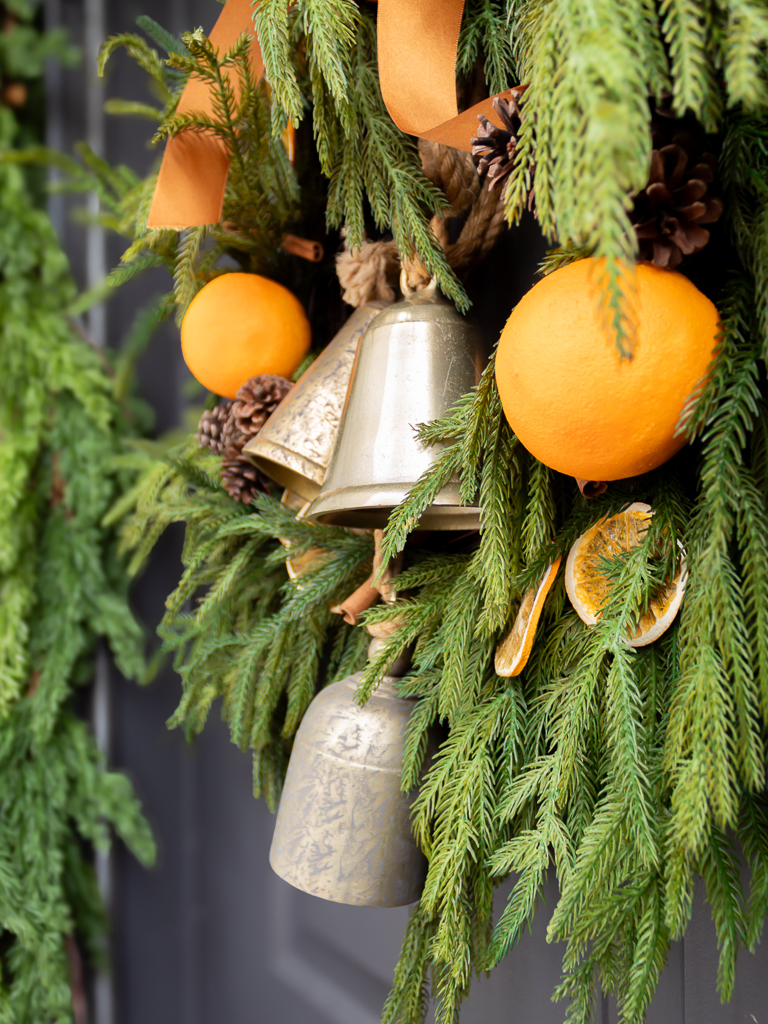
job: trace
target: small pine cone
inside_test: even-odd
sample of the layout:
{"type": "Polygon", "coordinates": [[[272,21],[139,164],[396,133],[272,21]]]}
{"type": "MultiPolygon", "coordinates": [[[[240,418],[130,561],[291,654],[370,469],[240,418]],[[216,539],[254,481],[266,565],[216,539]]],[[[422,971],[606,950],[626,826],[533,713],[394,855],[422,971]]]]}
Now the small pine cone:
{"type": "Polygon", "coordinates": [[[233,499],[249,505],[255,495],[261,492],[271,493],[272,482],[253,465],[246,457],[241,454],[242,443],[240,447],[232,446],[226,449],[223,455],[220,477],[226,490],[233,499]]]}
{"type": "Polygon", "coordinates": [[[492,103],[494,111],[504,127],[497,127],[482,115],[477,115],[480,122],[477,136],[471,140],[473,156],[478,157],[477,168],[480,175],[487,173],[487,182],[490,189],[500,186],[512,170],[522,118],[519,105],[520,99],[527,86],[521,85],[513,88],[511,98],[494,97],[492,103]]]}
{"type": "Polygon", "coordinates": [[[257,434],[265,422],[292,387],[292,382],[282,377],[268,374],[262,374],[252,378],[237,390],[231,409],[231,419],[236,430],[244,436],[244,443],[257,434]]]}
{"type": "Polygon", "coordinates": [[[196,436],[200,448],[209,448],[217,455],[222,456],[225,450],[232,442],[232,429],[230,423],[230,413],[231,401],[227,401],[209,410],[205,410],[200,419],[196,436]]]}
{"type": "Polygon", "coordinates": [[[648,186],[634,197],[634,207],[630,215],[639,241],[639,259],[652,261],[656,266],[672,269],[678,266],[684,256],[700,251],[708,242],[711,233],[701,225],[716,222],[723,211],[722,199],[706,194],[715,177],[717,159],[712,153],[704,152],[703,134],[690,119],[673,119],[665,109],[657,108],[652,124],[653,151],[648,186]]]}

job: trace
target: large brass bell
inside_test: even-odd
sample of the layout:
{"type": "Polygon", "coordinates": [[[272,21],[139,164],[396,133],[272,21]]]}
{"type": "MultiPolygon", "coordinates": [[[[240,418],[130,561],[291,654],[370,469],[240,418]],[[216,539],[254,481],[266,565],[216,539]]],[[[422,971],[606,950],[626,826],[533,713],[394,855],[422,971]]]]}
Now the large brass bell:
{"type": "MultiPolygon", "coordinates": [[[[399,697],[395,691],[396,675],[387,675],[363,708],[353,701],[360,678],[359,673],[326,687],[313,700],[298,730],[280,802],[270,856],[272,870],[296,888],[330,901],[361,906],[395,907],[412,903],[419,898],[427,872],[427,861],[415,842],[409,823],[411,799],[400,790],[405,730],[414,701],[399,697]]],[[[389,666],[391,674],[404,670],[404,663],[389,666]]],[[[372,640],[371,650],[384,641],[372,640]]]]}
{"type": "MultiPolygon", "coordinates": [[[[434,281],[424,289],[414,292],[404,287],[405,299],[385,309],[372,320],[360,340],[338,432],[323,486],[305,516],[311,522],[349,527],[383,528],[394,508],[401,503],[421,475],[432,466],[441,446],[425,446],[415,437],[415,426],[442,416],[456,400],[478,383],[489,352],[481,331],[438,294],[434,281]]],[[[453,479],[442,488],[417,525],[423,529],[451,530],[478,529],[479,508],[461,505],[458,479],[453,479]]]]}
{"type": "Polygon", "coordinates": [[[324,478],[338,427],[358,343],[369,322],[389,304],[383,301],[371,301],[357,308],[334,338],[301,377],[262,427],[257,436],[246,445],[243,452],[259,469],[283,486],[310,502],[317,496],[324,478]]]}

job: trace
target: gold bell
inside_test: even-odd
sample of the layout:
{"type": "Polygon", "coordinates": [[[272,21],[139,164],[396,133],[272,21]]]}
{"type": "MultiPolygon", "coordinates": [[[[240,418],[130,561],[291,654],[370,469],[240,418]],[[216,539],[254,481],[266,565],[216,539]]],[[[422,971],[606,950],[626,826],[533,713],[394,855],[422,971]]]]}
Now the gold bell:
{"type": "MultiPolygon", "coordinates": [[[[441,417],[457,399],[477,384],[488,357],[488,346],[479,328],[461,316],[452,304],[439,295],[434,280],[423,290],[412,292],[400,278],[406,299],[385,309],[371,321],[360,341],[338,432],[323,486],[305,516],[310,522],[347,527],[384,528],[393,509],[402,502],[420,476],[431,467],[441,446],[425,446],[415,437],[415,425],[441,417]]],[[[417,524],[420,529],[453,530],[478,529],[479,508],[461,505],[458,479],[447,482],[417,524]]]]}
{"type": "Polygon", "coordinates": [[[256,437],[245,446],[243,452],[256,466],[282,486],[294,492],[308,502],[317,496],[324,478],[339,422],[358,343],[366,327],[389,303],[382,301],[372,301],[357,308],[329,344],[305,372],[264,424],[256,437]]]}
{"type": "MultiPolygon", "coordinates": [[[[390,667],[390,671],[363,708],[356,703],[353,696],[361,678],[359,673],[324,688],[313,700],[298,730],[278,811],[269,862],[275,872],[294,887],[330,901],[361,906],[395,907],[412,903],[420,897],[428,865],[410,830],[410,798],[399,790],[406,727],[414,702],[398,696],[394,686],[406,663],[403,658],[390,667]]],[[[384,641],[372,640],[370,653],[384,641]]]]}

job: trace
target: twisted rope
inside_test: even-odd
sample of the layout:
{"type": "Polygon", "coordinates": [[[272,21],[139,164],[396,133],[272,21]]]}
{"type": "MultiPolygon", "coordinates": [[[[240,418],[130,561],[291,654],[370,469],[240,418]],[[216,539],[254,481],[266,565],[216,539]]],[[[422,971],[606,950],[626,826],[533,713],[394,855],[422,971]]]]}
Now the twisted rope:
{"type": "MultiPolygon", "coordinates": [[[[431,220],[430,228],[445,252],[447,261],[454,270],[467,272],[479,263],[495,243],[504,226],[503,192],[483,188],[470,154],[425,140],[419,140],[420,157],[426,177],[443,192],[446,198],[446,216],[437,213],[431,220]],[[469,207],[469,212],[457,241],[450,244],[448,217],[464,213],[469,207]]],[[[407,257],[401,257],[394,241],[372,242],[365,240],[360,247],[352,250],[346,245],[335,261],[345,303],[357,306],[376,299],[392,301],[395,295],[394,288],[399,277],[401,259],[408,287],[414,290],[422,288],[430,281],[431,275],[415,251],[407,257]]]]}

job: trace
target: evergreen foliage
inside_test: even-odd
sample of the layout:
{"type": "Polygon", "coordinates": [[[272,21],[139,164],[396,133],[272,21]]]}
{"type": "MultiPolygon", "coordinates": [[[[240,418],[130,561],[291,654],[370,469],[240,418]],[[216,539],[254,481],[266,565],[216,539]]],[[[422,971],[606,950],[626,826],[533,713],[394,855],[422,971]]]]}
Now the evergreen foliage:
{"type": "Polygon", "coordinates": [[[4,0],[0,5],[2,16],[2,29],[0,33],[0,77],[3,87],[0,103],[0,134],[4,141],[15,136],[17,146],[33,144],[44,134],[44,95],[43,74],[46,61],[53,59],[66,66],[76,66],[80,52],[68,40],[66,30],[62,28],[41,32],[39,26],[41,12],[38,0],[4,0]]]}
{"type": "MultiPolygon", "coordinates": [[[[0,768],[0,1019],[11,1024],[70,1021],[73,1017],[68,952],[80,948],[90,961],[106,968],[103,941],[106,923],[92,865],[92,846],[107,848],[113,828],[145,865],[154,859],[154,843],[129,781],[123,774],[108,770],[84,721],[76,714],[83,688],[91,681],[97,650],[107,643],[122,673],[135,677],[143,673],[143,634],[128,608],[125,573],[111,532],[105,533],[100,521],[126,481],[116,470],[115,459],[129,426],[114,396],[115,381],[102,356],[85,342],[64,312],[77,293],[48,216],[36,206],[19,168],[0,163],[0,768]]],[[[7,157],[17,127],[5,108],[0,108],[0,156],[7,157]]]]}
{"type": "MultiPolygon", "coordinates": [[[[549,919],[549,939],[565,942],[564,977],[558,991],[571,1024],[592,1020],[596,981],[616,998],[623,1022],[642,1022],[672,941],[683,934],[691,914],[694,877],[703,877],[720,944],[719,992],[731,996],[737,950],[757,944],[768,908],[768,834],[765,743],[768,720],[768,581],[766,539],[768,475],[765,363],[768,340],[768,100],[763,11],[750,0],[730,3],[557,0],[477,1],[467,5],[457,61],[462,74],[480,62],[493,89],[501,89],[512,66],[526,83],[522,140],[507,195],[510,218],[518,216],[533,184],[541,227],[559,243],[545,270],[590,253],[605,257],[609,283],[637,251],[628,216],[632,192],[646,185],[651,145],[649,97],[671,96],[675,111],[695,113],[720,147],[727,216],[715,275],[690,262],[722,314],[723,338],[708,381],[685,410],[680,426],[692,443],[669,463],[640,478],[612,483],[606,494],[587,502],[572,482],[541,465],[522,448],[505,423],[490,364],[479,385],[440,421],[421,426],[422,440],[439,445],[433,465],[389,520],[384,555],[405,554],[395,603],[370,609],[366,622],[396,622],[395,632],[364,669],[358,699],[366,700],[394,654],[413,644],[412,668],[399,687],[415,699],[402,787],[421,785],[414,805],[414,831],[430,862],[424,895],[411,916],[383,1024],[421,1024],[432,995],[439,1024],[455,1020],[474,974],[489,970],[511,950],[536,911],[548,873],[556,874],[561,896],[549,919]],[[655,511],[640,546],[605,565],[613,587],[598,624],[587,628],[567,602],[561,575],[547,599],[530,660],[517,679],[496,677],[492,654],[527,588],[594,523],[639,499],[655,511]],[[474,550],[452,553],[409,545],[409,534],[441,485],[459,472],[464,501],[480,498],[482,528],[474,550]],[[660,584],[676,572],[685,549],[689,574],[685,599],[674,625],[652,645],[634,650],[624,641],[660,584]],[[428,728],[439,721],[448,734],[425,777],[421,778],[428,728]],[[494,917],[493,889],[511,875],[515,882],[505,908],[494,917]],[[749,865],[749,891],[742,891],[739,857],[749,865]]],[[[236,744],[255,751],[255,791],[275,802],[294,730],[315,688],[361,665],[366,637],[330,620],[327,607],[367,574],[370,543],[345,531],[307,526],[269,497],[244,509],[221,491],[206,456],[185,449],[150,465],[123,507],[137,504],[123,535],[138,565],[168,522],[187,522],[184,577],[170,600],[161,631],[182,675],[185,695],[173,721],[195,733],[219,696],[236,744]],[[291,583],[283,570],[279,538],[327,552],[327,560],[291,583]]],[[[311,110],[319,163],[328,180],[328,218],[361,240],[367,202],[378,229],[391,231],[404,254],[413,242],[447,294],[461,300],[425,226],[443,201],[419,174],[413,142],[399,134],[383,112],[375,74],[373,14],[347,0],[261,0],[255,15],[272,92],[271,107],[247,116],[270,120],[274,137],[311,110]]],[[[191,290],[214,271],[213,248],[140,232],[128,259],[161,244],[175,265],[186,259],[191,290]]],[[[250,159],[283,162],[281,153],[254,147],[232,171],[226,219],[252,224],[242,189],[250,159]]],[[[217,79],[213,63],[239,60],[240,49],[214,59],[203,38],[183,37],[190,57],[172,53],[169,66],[217,79]]],[[[614,289],[612,317],[624,345],[632,345],[614,289]]],[[[217,132],[228,133],[233,118],[222,97],[217,132]]],[[[179,128],[168,108],[163,131],[179,128]]]]}
{"type": "Polygon", "coordinates": [[[264,796],[271,808],[276,808],[293,736],[317,688],[358,670],[363,659],[368,635],[347,625],[329,610],[371,574],[373,548],[371,536],[313,526],[298,519],[275,498],[261,495],[253,507],[232,501],[215,474],[217,460],[192,448],[169,452],[168,461],[155,462],[110,515],[118,519],[126,506],[136,508],[123,533],[124,547],[134,549],[133,568],[138,568],[162,532],[173,522],[187,523],[183,556],[184,572],[175,591],[168,598],[159,631],[181,677],[185,694],[170,724],[183,725],[191,736],[203,729],[212,702],[219,698],[235,745],[253,752],[254,796],[264,796]],[[285,567],[286,551],[282,540],[296,557],[314,547],[328,553],[328,557],[302,575],[300,583],[288,579],[285,567]],[[189,600],[202,591],[203,595],[191,611],[189,600]]]}

